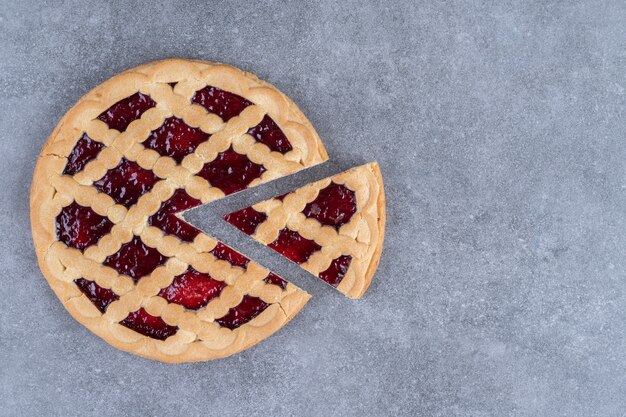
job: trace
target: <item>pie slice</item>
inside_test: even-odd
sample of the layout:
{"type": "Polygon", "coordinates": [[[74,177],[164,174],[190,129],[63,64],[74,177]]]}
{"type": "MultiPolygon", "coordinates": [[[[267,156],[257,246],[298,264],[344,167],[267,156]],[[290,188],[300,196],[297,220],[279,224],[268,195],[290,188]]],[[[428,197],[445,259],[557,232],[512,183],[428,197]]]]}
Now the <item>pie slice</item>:
{"type": "Polygon", "coordinates": [[[247,73],[227,65],[176,59],[145,64],[112,78],[88,93],[63,117],[43,147],[34,174],[31,192],[31,224],[39,265],[48,282],[73,317],[115,347],[146,357],[167,362],[199,361],[227,356],[247,348],[273,333],[293,317],[308,300],[308,294],[185,222],[180,215],[184,210],[323,162],[328,157],[319,136],[294,103],[272,86],[247,73]]]}
{"type": "Polygon", "coordinates": [[[360,298],[368,288],[378,265],[384,239],[385,217],[385,200],[382,178],[378,164],[373,162],[308,185],[289,193],[226,215],[225,220],[263,244],[268,246],[337,289],[351,298],[360,298]]]}

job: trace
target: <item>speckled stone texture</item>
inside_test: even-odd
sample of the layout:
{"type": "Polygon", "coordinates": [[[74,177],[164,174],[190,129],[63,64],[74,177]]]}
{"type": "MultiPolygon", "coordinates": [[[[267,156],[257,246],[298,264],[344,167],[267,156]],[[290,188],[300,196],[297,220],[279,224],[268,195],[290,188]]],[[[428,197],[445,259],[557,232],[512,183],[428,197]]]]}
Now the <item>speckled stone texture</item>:
{"type": "Polygon", "coordinates": [[[257,416],[357,415],[362,416],[612,416],[626,415],[626,110],[626,3],[622,1],[435,2],[406,0],[376,4],[357,1],[289,2],[260,5],[230,2],[186,2],[3,1],[0,10],[0,174],[2,178],[0,205],[0,416],[246,415],[257,416]],[[186,57],[227,62],[253,72],[276,85],[298,103],[324,138],[332,163],[189,214],[200,227],[215,227],[215,233],[314,294],[314,298],[290,324],[258,346],[226,360],[173,366],[145,360],[113,349],[74,321],[51,292],[36,264],[28,217],[29,184],[39,150],[61,116],[85,92],[120,71],[147,61],[170,57],[186,57]],[[361,301],[350,301],[213,217],[219,213],[370,160],[379,160],[386,181],[388,220],[385,251],[372,287],[361,301]]]}

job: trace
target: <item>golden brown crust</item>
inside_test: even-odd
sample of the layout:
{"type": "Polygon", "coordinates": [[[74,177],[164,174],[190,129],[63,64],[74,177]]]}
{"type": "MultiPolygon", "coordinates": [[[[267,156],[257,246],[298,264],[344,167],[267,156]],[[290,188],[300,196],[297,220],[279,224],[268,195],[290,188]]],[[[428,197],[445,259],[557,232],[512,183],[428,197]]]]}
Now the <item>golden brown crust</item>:
{"type": "Polygon", "coordinates": [[[271,335],[291,320],[310,299],[310,295],[302,291],[293,291],[279,303],[273,304],[256,318],[247,324],[233,331],[232,343],[224,343],[225,347],[208,345],[201,342],[197,342],[184,345],[184,350],[178,351],[163,351],[160,347],[161,342],[141,335],[135,340],[121,340],[117,332],[135,333],[115,323],[109,326],[103,325],[103,321],[96,317],[92,320],[84,318],[84,310],[88,309],[89,301],[84,297],[73,298],[63,303],[66,308],[75,319],[113,346],[121,350],[147,358],[169,363],[196,362],[222,358],[238,353],[251,347],[271,335]]]}
{"type": "Polygon", "coordinates": [[[360,298],[368,288],[378,265],[383,246],[386,217],[384,187],[380,169],[377,162],[373,162],[310,184],[294,191],[282,199],[272,199],[253,205],[254,209],[267,215],[267,219],[257,227],[252,237],[263,244],[268,245],[276,240],[280,231],[285,228],[295,231],[305,238],[314,241],[323,248],[312,254],[308,260],[299,266],[317,276],[327,269],[333,260],[343,255],[350,255],[352,259],[349,267],[337,289],[352,299],[360,298]],[[348,223],[344,224],[338,231],[329,226],[324,226],[316,220],[306,218],[302,212],[306,205],[317,198],[320,191],[332,182],[343,185],[355,192],[357,203],[357,210],[348,223]]]}
{"type": "Polygon", "coordinates": [[[267,170],[252,186],[325,161],[327,156],[324,146],[311,125],[293,103],[275,88],[252,75],[227,65],[177,59],[146,64],[123,72],[90,91],[62,118],[43,148],[35,170],[31,191],[31,225],[39,266],[53,290],[74,318],[115,347],[146,357],[166,362],[182,362],[206,360],[227,356],[247,348],[273,333],[293,317],[308,300],[309,295],[289,283],[284,291],[262,280],[270,272],[251,261],[246,271],[216,259],[209,253],[218,242],[202,233],[191,243],[183,242],[147,224],[147,220],[177,188],[184,188],[189,194],[205,203],[223,197],[223,193],[195,174],[218,153],[231,146],[254,162],[263,164],[267,170]],[[91,208],[114,223],[111,233],[83,252],[67,247],[56,239],[55,220],[61,209],[74,201],[91,208]],[[162,179],[130,209],[116,203],[107,195],[99,192],[91,185],[119,163],[122,157],[138,163],[142,168],[153,171],[162,179]],[[170,157],[163,157],[141,145],[148,133],[158,127],[171,115],[181,118],[188,124],[212,134],[212,140],[201,145],[178,165],[170,157]],[[196,313],[167,302],[156,294],[189,266],[227,283],[221,295],[196,313]],[[135,285],[130,278],[102,265],[105,258],[119,250],[134,235],[140,236],[143,242],[169,257],[167,262],[135,285]],[[239,95],[254,103],[227,123],[190,102],[192,94],[206,85],[211,85],[239,95]],[[110,129],[96,117],[113,104],[139,91],[150,96],[158,105],[147,111],[122,133],[110,129]],[[117,323],[140,307],[180,329],[176,334],[162,341],[143,336],[117,323]],[[285,155],[273,152],[244,133],[258,122],[268,113],[285,133],[294,148],[285,155]],[[214,321],[240,302],[245,294],[260,298],[271,305],[253,320],[234,330],[219,327],[214,321]],[[75,176],[62,175],[69,154],[83,133],[106,147],[75,176]],[[117,293],[120,297],[102,314],[72,282],[81,276],[117,293]],[[169,82],[178,82],[173,89],[169,82]]]}
{"type": "Polygon", "coordinates": [[[379,165],[376,163],[371,164],[374,175],[379,187],[379,192],[377,201],[378,217],[378,238],[366,273],[364,277],[363,284],[360,291],[355,291],[349,296],[356,299],[361,298],[370,285],[374,275],[378,267],[383,247],[386,223],[386,201],[382,176],[379,165]]]}

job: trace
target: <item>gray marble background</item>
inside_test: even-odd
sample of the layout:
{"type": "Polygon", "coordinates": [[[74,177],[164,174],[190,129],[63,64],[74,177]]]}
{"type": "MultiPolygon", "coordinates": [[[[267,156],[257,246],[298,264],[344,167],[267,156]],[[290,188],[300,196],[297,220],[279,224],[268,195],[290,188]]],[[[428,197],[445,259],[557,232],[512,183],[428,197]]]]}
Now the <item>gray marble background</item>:
{"type": "Polygon", "coordinates": [[[241,2],[190,2],[0,1],[0,166],[2,182],[0,201],[0,416],[242,415],[571,416],[626,416],[626,212],[626,3],[622,1],[469,1],[461,2],[409,1],[370,3],[355,1],[289,2],[260,5],[241,2]],[[63,113],[85,92],[121,70],[151,60],[177,56],[222,61],[244,68],[275,84],[298,103],[324,139],[334,162],[194,212],[189,219],[269,265],[315,296],[290,324],[258,346],[226,360],[173,366],[145,360],[113,349],[74,321],[56,299],[37,268],[28,221],[28,192],[37,153],[63,113]],[[388,202],[386,246],[375,282],[361,302],[350,301],[214,219],[216,214],[370,160],[378,160],[384,173],[388,202]]]}

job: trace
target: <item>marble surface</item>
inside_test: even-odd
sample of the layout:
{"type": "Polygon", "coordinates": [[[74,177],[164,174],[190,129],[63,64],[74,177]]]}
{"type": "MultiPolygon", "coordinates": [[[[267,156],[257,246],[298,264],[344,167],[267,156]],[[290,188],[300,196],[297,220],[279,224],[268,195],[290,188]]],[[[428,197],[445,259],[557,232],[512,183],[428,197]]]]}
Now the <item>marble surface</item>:
{"type": "Polygon", "coordinates": [[[255,5],[242,2],[99,2],[91,1],[3,1],[0,10],[0,167],[3,187],[0,202],[0,316],[0,416],[242,415],[503,416],[626,416],[626,193],[626,32],[625,1],[508,1],[286,2],[255,5]],[[75,322],[52,293],[36,265],[29,226],[29,187],[38,151],[64,112],[86,91],[120,71],[143,62],[170,57],[186,57],[227,62],[253,72],[276,85],[298,103],[326,142],[332,163],[192,213],[191,220],[272,267],[313,294],[313,299],[289,325],[256,347],[226,360],[173,366],[145,360],[114,349],[75,322]],[[385,251],[372,287],[361,301],[350,301],[218,221],[217,213],[371,160],[380,162],[386,183],[388,220],[385,251]]]}

